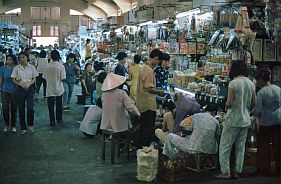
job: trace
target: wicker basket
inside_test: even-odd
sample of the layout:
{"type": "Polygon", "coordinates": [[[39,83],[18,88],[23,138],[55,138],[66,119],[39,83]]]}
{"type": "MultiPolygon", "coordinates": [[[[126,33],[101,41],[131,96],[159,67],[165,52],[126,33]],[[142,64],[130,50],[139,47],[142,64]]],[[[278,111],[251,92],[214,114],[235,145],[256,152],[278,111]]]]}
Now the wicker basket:
{"type": "Polygon", "coordinates": [[[171,159],[165,160],[160,160],[159,174],[160,178],[166,181],[173,182],[180,181],[185,179],[186,172],[185,165],[185,159],[177,158],[178,159],[170,160],[171,159]]]}

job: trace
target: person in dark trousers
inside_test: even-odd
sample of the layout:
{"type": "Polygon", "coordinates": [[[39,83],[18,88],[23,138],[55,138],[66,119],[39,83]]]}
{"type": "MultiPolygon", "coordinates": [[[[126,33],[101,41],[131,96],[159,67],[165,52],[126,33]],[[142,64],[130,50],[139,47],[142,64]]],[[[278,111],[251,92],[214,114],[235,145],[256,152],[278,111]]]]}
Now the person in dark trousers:
{"type": "Polygon", "coordinates": [[[17,86],[17,90],[16,94],[17,98],[17,103],[21,128],[21,133],[22,135],[27,133],[27,130],[25,116],[25,107],[27,110],[27,119],[28,129],[32,134],[35,130],[33,126],[34,122],[34,112],[35,90],[35,86],[36,78],[38,75],[36,68],[32,65],[28,63],[29,57],[28,53],[22,52],[18,55],[20,64],[14,67],[13,71],[11,75],[13,81],[17,86]]]}
{"type": "Polygon", "coordinates": [[[11,74],[13,70],[14,66],[16,62],[16,57],[13,55],[10,55],[6,56],[6,65],[1,68],[0,73],[0,81],[2,100],[2,109],[3,113],[4,125],[3,132],[7,132],[9,128],[10,123],[11,125],[11,132],[14,133],[16,132],[16,115],[17,111],[16,98],[16,91],[17,87],[12,81],[11,74]]]}
{"type": "Polygon", "coordinates": [[[53,50],[52,52],[51,50],[51,56],[52,62],[48,63],[43,73],[43,78],[45,78],[47,82],[47,88],[46,93],[48,105],[49,114],[50,118],[50,126],[55,126],[55,120],[56,118],[58,124],[61,125],[63,120],[62,119],[62,99],[64,91],[63,81],[66,77],[66,74],[65,69],[63,65],[59,63],[60,58],[60,54],[57,50],[53,50]],[[55,117],[54,108],[56,102],[56,115],[55,117]]]}
{"type": "Polygon", "coordinates": [[[81,78],[82,93],[84,98],[84,100],[83,100],[86,105],[87,101],[87,97],[90,97],[90,104],[93,104],[93,95],[95,88],[95,80],[93,75],[94,75],[92,67],[92,64],[88,63],[85,66],[84,71],[81,78]]]}
{"type": "Polygon", "coordinates": [[[262,88],[257,92],[257,104],[253,111],[253,115],[259,117],[259,124],[255,127],[258,129],[257,142],[257,168],[256,175],[266,175],[270,174],[271,166],[271,155],[274,155],[275,161],[275,174],[280,176],[280,128],[281,122],[280,117],[281,109],[281,89],[277,86],[270,83],[271,76],[271,72],[266,69],[262,69],[257,72],[256,77],[257,85],[262,88]]]}
{"type": "Polygon", "coordinates": [[[144,146],[149,146],[151,142],[154,132],[154,128],[157,108],[156,99],[156,95],[164,95],[163,89],[156,89],[156,80],[154,72],[154,68],[158,65],[163,56],[163,52],[158,49],[153,49],[149,56],[149,60],[145,63],[140,73],[138,78],[137,89],[137,95],[136,104],[141,114],[140,121],[140,128],[139,137],[137,141],[137,148],[141,148],[144,146]]]}
{"type": "Polygon", "coordinates": [[[41,85],[43,84],[43,95],[45,99],[46,96],[46,85],[47,87],[46,80],[42,77],[43,73],[43,72],[48,62],[48,61],[47,57],[46,59],[47,53],[45,50],[41,50],[39,55],[39,59],[35,62],[35,66],[39,74],[39,75],[36,80],[36,97],[38,97],[41,85]]]}
{"type": "Polygon", "coordinates": [[[64,65],[66,73],[66,78],[63,82],[64,88],[63,103],[63,110],[69,110],[70,107],[69,106],[73,91],[75,83],[76,83],[77,76],[79,76],[80,72],[80,68],[74,62],[75,58],[75,54],[71,53],[66,58],[67,61],[64,65]]]}

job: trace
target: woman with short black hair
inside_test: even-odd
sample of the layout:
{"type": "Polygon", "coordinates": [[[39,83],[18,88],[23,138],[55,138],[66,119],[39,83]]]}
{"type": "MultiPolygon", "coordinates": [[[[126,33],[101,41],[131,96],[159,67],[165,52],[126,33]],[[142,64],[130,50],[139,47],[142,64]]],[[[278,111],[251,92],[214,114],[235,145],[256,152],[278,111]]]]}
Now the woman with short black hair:
{"type": "Polygon", "coordinates": [[[94,73],[93,72],[92,65],[91,63],[87,63],[85,66],[84,71],[81,78],[82,88],[82,92],[84,99],[84,103],[86,103],[87,97],[88,95],[90,98],[90,104],[93,104],[93,95],[95,88],[95,79],[93,77],[94,73]]]}
{"type": "Polygon", "coordinates": [[[125,67],[126,59],[128,55],[124,52],[119,52],[116,58],[118,61],[118,63],[116,67],[115,68],[114,73],[118,75],[120,75],[126,77],[126,74],[128,74],[128,72],[126,68],[125,67]]]}
{"type": "Polygon", "coordinates": [[[250,117],[250,113],[251,109],[255,106],[256,102],[255,87],[254,83],[246,77],[248,74],[248,70],[246,65],[244,61],[237,61],[233,62],[230,71],[230,77],[234,79],[229,83],[228,90],[227,101],[225,106],[227,111],[225,122],[220,141],[219,152],[219,157],[221,169],[221,173],[215,177],[222,179],[227,179],[231,178],[229,158],[234,143],[235,146],[236,158],[234,172],[233,177],[237,179],[242,172],[245,150],[245,145],[247,137],[248,129],[251,123],[250,117]]]}
{"type": "Polygon", "coordinates": [[[11,75],[13,81],[17,86],[17,90],[16,92],[18,109],[21,128],[21,134],[26,134],[27,132],[26,122],[25,117],[25,108],[27,108],[27,123],[29,131],[32,133],[35,131],[33,127],[34,119],[34,114],[35,86],[36,78],[38,75],[38,73],[36,69],[33,65],[29,64],[29,57],[28,53],[24,52],[20,52],[18,58],[19,56],[19,65],[15,66],[11,75]]]}
{"type": "Polygon", "coordinates": [[[7,132],[9,128],[10,123],[11,125],[11,132],[14,133],[16,132],[16,114],[17,110],[16,99],[16,91],[17,87],[12,81],[11,74],[15,65],[16,61],[16,57],[13,55],[9,55],[7,56],[6,57],[6,65],[1,68],[0,73],[0,84],[2,88],[1,87],[2,106],[4,125],[3,132],[7,132]]]}
{"type": "Polygon", "coordinates": [[[253,115],[259,117],[259,125],[258,129],[259,131],[257,137],[257,174],[269,174],[271,169],[271,146],[272,148],[273,154],[275,158],[276,164],[276,168],[275,170],[276,174],[280,175],[280,126],[281,122],[280,117],[281,109],[281,89],[277,86],[270,83],[271,76],[271,72],[267,69],[262,69],[257,71],[257,73],[255,77],[258,87],[261,87],[257,94],[257,104],[253,111],[253,115]]]}

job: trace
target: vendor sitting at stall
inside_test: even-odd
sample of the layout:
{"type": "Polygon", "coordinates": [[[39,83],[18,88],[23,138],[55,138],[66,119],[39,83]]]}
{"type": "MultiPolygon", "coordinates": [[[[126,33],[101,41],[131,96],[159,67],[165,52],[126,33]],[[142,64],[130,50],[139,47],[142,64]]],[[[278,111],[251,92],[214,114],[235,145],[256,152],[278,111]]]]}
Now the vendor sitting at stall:
{"type": "Polygon", "coordinates": [[[195,114],[190,118],[191,122],[191,130],[192,132],[190,136],[182,137],[178,135],[172,133],[166,134],[160,129],[155,129],[155,134],[160,140],[164,145],[163,154],[167,156],[171,159],[176,157],[178,152],[181,151],[192,154],[201,153],[212,154],[216,154],[218,149],[218,137],[220,134],[220,127],[219,123],[213,116],[215,115],[216,107],[209,105],[206,108],[204,113],[199,113],[195,114]]]}
{"type": "Polygon", "coordinates": [[[102,88],[103,93],[102,94],[102,99],[103,111],[101,123],[101,130],[104,130],[116,133],[121,132],[128,131],[132,126],[129,114],[130,115],[139,117],[140,115],[139,111],[125,91],[119,88],[126,80],[126,78],[122,76],[111,73],[108,73],[103,83],[102,88]]]}
{"type": "Polygon", "coordinates": [[[174,102],[173,101],[171,97],[170,98],[166,98],[163,103],[163,110],[164,108],[166,112],[164,114],[162,126],[162,130],[165,132],[173,133],[174,126],[175,110],[176,107],[174,102]]]}
{"type": "Polygon", "coordinates": [[[86,136],[92,138],[99,133],[99,134],[101,133],[99,129],[102,116],[102,103],[101,98],[98,98],[96,102],[96,106],[91,106],[87,111],[80,126],[79,130],[86,136]]]}
{"type": "Polygon", "coordinates": [[[181,131],[180,122],[186,118],[188,116],[190,116],[196,113],[199,113],[200,111],[200,106],[196,99],[189,95],[181,93],[176,93],[175,96],[175,103],[176,107],[175,120],[174,128],[173,132],[176,133],[181,131]]]}

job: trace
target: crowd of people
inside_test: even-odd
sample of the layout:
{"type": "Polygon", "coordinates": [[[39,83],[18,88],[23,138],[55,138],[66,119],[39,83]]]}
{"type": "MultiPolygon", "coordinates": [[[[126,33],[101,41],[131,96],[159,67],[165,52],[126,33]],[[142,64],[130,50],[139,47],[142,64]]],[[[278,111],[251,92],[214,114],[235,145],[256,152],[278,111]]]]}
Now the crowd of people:
{"type": "Polygon", "coordinates": [[[225,111],[227,112],[225,123],[222,129],[219,123],[214,117],[217,111],[216,107],[208,105],[204,112],[195,98],[177,92],[174,97],[168,98],[162,105],[167,111],[164,115],[162,129],[155,129],[155,122],[159,105],[157,98],[167,96],[164,92],[168,85],[170,56],[156,48],[149,53],[149,58],[141,67],[140,63],[142,59],[140,55],[134,55],[134,62],[129,64],[128,68],[124,67],[128,56],[125,52],[119,52],[116,58],[118,63],[113,72],[106,72],[102,63],[97,61],[87,53],[87,59],[82,76],[79,65],[75,63],[76,54],[70,52],[66,57],[66,62],[62,63],[60,53],[55,48],[49,53],[42,49],[37,58],[30,62],[32,53],[28,48],[19,53],[17,57],[11,54],[7,55],[5,63],[0,72],[0,78],[4,126],[3,131],[7,132],[11,126],[11,132],[16,133],[16,113],[18,108],[21,134],[26,134],[27,130],[34,132],[33,122],[34,118],[34,102],[39,93],[40,87],[43,83],[43,95],[47,98],[50,122],[50,126],[63,124],[63,111],[69,111],[72,94],[77,79],[81,74],[81,90],[85,100],[89,98],[91,104],[97,104],[88,109],[79,129],[87,136],[94,137],[104,130],[125,135],[135,126],[139,127],[134,144],[139,150],[145,146],[150,146],[156,136],[163,145],[163,154],[173,159],[179,151],[191,153],[201,153],[214,154],[219,153],[219,157],[221,173],[215,177],[222,179],[237,178],[242,172],[248,130],[251,125],[251,116],[256,117],[260,122],[254,124],[254,128],[259,128],[258,137],[258,173],[268,173],[270,169],[270,155],[269,148],[271,141],[276,162],[276,173],[280,173],[280,87],[270,84],[270,73],[267,69],[257,71],[256,79],[257,85],[261,88],[256,97],[256,85],[247,78],[248,74],[247,66],[244,61],[234,61],[230,72],[233,78],[229,84],[225,111]],[[189,116],[192,127],[192,132],[190,136],[182,137],[180,123],[189,116]],[[230,173],[230,154],[233,146],[235,147],[236,159],[234,173],[230,173]],[[25,108],[27,118],[25,118],[25,108]]]}

